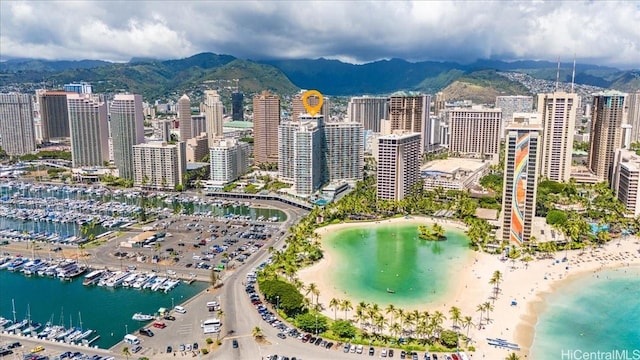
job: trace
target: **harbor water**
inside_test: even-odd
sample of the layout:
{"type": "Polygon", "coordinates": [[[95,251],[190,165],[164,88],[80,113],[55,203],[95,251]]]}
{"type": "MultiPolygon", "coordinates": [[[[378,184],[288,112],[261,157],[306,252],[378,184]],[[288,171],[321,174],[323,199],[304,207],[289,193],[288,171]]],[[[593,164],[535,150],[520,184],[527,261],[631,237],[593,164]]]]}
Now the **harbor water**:
{"type": "Polygon", "coordinates": [[[385,306],[390,303],[402,306],[415,306],[435,301],[448,294],[450,277],[469,262],[473,253],[469,248],[469,241],[462,231],[447,229],[446,233],[447,241],[425,241],[418,238],[418,225],[391,225],[370,227],[363,225],[362,227],[340,230],[327,236],[323,243],[323,248],[330,253],[334,260],[331,272],[331,278],[337,289],[355,299],[385,306]]]}
{"type": "Polygon", "coordinates": [[[109,348],[121,341],[127,332],[132,333],[147,323],[132,320],[132,315],[137,312],[154,315],[161,307],[169,309],[174,305],[182,303],[205,289],[208,285],[202,282],[195,282],[189,285],[182,283],[168,293],[160,291],[138,290],[127,288],[111,288],[82,285],[83,277],[79,277],[71,281],[63,281],[54,278],[36,277],[28,277],[23,274],[0,270],[0,316],[14,320],[13,305],[15,303],[15,318],[19,321],[27,318],[29,312],[32,321],[43,323],[49,322],[66,327],[80,327],[97,331],[88,338],[93,339],[97,334],[101,337],[92,344],[101,348],[109,348]]]}

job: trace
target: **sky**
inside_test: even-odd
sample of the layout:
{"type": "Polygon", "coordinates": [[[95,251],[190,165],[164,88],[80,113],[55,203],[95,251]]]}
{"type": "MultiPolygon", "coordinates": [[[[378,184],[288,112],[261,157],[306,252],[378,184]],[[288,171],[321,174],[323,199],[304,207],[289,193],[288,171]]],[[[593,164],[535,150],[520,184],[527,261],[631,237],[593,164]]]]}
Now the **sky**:
{"type": "Polygon", "coordinates": [[[48,1],[25,1],[1,0],[0,5],[0,59],[27,58],[76,60],[93,59],[122,62],[135,57],[166,59],[183,58],[201,52],[211,52],[255,60],[276,59],[323,58],[336,59],[352,63],[363,63],[382,59],[399,58],[411,61],[434,60],[467,63],[480,59],[572,61],[575,53],[578,62],[640,69],[640,1],[495,1],[300,1],[136,1],[48,1]]]}

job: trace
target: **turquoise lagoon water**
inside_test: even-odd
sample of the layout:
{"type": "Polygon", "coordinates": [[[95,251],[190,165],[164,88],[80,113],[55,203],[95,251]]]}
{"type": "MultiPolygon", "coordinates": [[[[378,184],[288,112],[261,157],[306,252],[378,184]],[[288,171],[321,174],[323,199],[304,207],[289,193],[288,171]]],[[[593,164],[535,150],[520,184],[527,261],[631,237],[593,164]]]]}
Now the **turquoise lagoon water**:
{"type": "Polygon", "coordinates": [[[640,359],[640,267],[603,271],[585,276],[564,284],[553,293],[546,296],[543,310],[538,319],[530,358],[537,360],[551,360],[562,359],[563,351],[600,352],[629,350],[628,359],[640,359]],[[633,353],[634,348],[637,352],[633,353]]]}
{"type": "Polygon", "coordinates": [[[18,321],[27,318],[27,310],[29,309],[32,321],[44,323],[52,320],[53,324],[78,327],[81,319],[83,328],[96,330],[100,337],[94,344],[102,348],[108,348],[121,341],[126,332],[132,333],[145,324],[131,319],[132,315],[137,312],[153,314],[161,307],[171,308],[172,302],[176,305],[187,300],[206,288],[208,284],[201,282],[195,282],[191,285],[181,284],[168,293],[124,288],[112,289],[94,286],[82,286],[83,276],[71,282],[63,281],[53,278],[27,277],[20,273],[15,273],[4,270],[0,273],[0,316],[13,319],[12,299],[15,304],[16,317],[18,321]]]}
{"type": "Polygon", "coordinates": [[[435,242],[418,239],[417,225],[397,225],[370,227],[364,225],[358,228],[344,229],[328,235],[323,243],[323,247],[332,254],[334,266],[330,269],[332,282],[339,292],[347,294],[358,302],[363,301],[385,306],[390,303],[402,306],[415,306],[435,301],[447,294],[449,281],[469,260],[473,253],[468,246],[468,239],[462,231],[446,229],[447,240],[435,242]],[[388,288],[396,293],[387,293],[388,288]]]}

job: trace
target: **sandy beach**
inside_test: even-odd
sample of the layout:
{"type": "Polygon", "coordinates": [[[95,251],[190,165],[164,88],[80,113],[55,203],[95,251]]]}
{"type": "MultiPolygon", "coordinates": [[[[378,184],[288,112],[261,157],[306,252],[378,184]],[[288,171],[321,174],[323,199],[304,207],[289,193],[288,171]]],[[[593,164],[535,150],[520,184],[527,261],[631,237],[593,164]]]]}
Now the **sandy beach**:
{"type": "MultiPolygon", "coordinates": [[[[560,251],[554,255],[558,262],[551,259],[535,260],[526,264],[521,261],[502,261],[499,256],[476,252],[472,253],[470,260],[458,274],[449,290],[438,303],[425,304],[417,309],[432,311],[439,310],[448,317],[451,306],[460,307],[463,316],[472,316],[477,325],[481,314],[475,310],[479,304],[489,301],[494,289],[488,282],[497,269],[503,274],[503,280],[500,286],[501,292],[490,315],[491,321],[480,329],[473,327],[469,334],[476,349],[475,356],[490,359],[502,359],[508,355],[510,351],[488,345],[486,338],[501,338],[518,344],[521,349],[520,356],[528,356],[533,341],[537,314],[544,309],[542,305],[545,294],[551,293],[564,282],[582,276],[597,276],[596,272],[600,270],[633,266],[640,266],[640,244],[635,236],[612,241],[602,248],[568,251],[566,263],[560,260],[565,256],[565,251],[560,251]],[[516,301],[518,305],[512,305],[512,301],[516,301]]],[[[349,299],[355,307],[362,299],[353,298],[337,289],[332,283],[330,271],[334,259],[330,251],[325,250],[324,258],[319,262],[298,272],[298,277],[306,284],[315,283],[320,291],[320,301],[323,305],[325,314],[333,319],[335,313],[327,307],[330,298],[349,299]]],[[[465,230],[465,226],[458,222],[422,217],[409,217],[362,223],[345,223],[324,227],[316,230],[321,237],[339,230],[357,227],[387,226],[391,224],[414,225],[431,224],[436,222],[450,229],[465,230]]],[[[343,317],[344,313],[338,312],[338,318],[343,317]]],[[[445,321],[445,327],[450,326],[450,321],[445,321]]],[[[383,309],[388,304],[379,304],[383,309]]]]}

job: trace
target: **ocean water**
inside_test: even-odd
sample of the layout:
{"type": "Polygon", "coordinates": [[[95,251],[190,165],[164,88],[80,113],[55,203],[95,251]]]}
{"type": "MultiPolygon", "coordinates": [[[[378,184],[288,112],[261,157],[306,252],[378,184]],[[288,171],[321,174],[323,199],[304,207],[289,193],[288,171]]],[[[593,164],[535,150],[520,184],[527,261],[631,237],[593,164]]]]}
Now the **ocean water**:
{"type": "Polygon", "coordinates": [[[370,227],[364,225],[358,228],[344,229],[328,235],[323,244],[323,248],[331,253],[334,261],[330,276],[336,289],[342,293],[349,294],[351,298],[384,306],[390,303],[402,306],[414,306],[436,301],[449,292],[449,278],[469,261],[473,253],[469,248],[466,236],[462,231],[446,230],[447,241],[425,241],[418,238],[418,225],[398,225],[370,227]],[[390,294],[387,289],[396,292],[390,294]]]}
{"type": "Polygon", "coordinates": [[[198,282],[188,285],[183,283],[167,293],[125,288],[110,289],[105,287],[89,286],[82,286],[83,276],[79,277],[72,281],[61,281],[55,278],[37,277],[27,277],[22,274],[1,270],[0,275],[0,316],[13,319],[12,299],[14,301],[17,321],[27,318],[27,312],[30,311],[32,321],[45,323],[51,320],[53,324],[58,325],[78,327],[81,319],[83,329],[94,329],[101,337],[93,344],[103,348],[108,348],[121,341],[126,332],[132,333],[145,324],[131,319],[132,315],[137,312],[153,315],[160,307],[171,308],[173,302],[176,306],[208,287],[206,283],[198,282]]]}
{"type": "MultiPolygon", "coordinates": [[[[604,359],[640,359],[640,267],[603,271],[583,276],[564,284],[553,293],[546,296],[544,305],[535,328],[535,335],[530,358],[536,360],[583,359],[578,355],[590,352],[617,352],[619,357],[600,357],[604,359]]],[[[598,357],[583,357],[595,360],[598,357]]]]}

